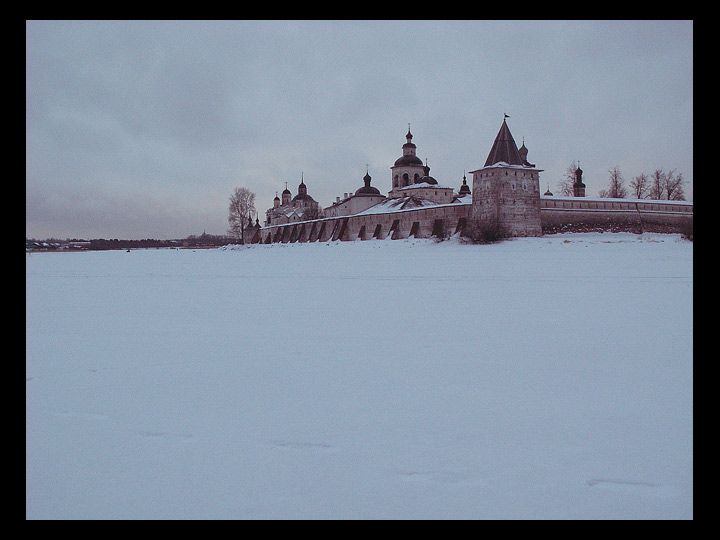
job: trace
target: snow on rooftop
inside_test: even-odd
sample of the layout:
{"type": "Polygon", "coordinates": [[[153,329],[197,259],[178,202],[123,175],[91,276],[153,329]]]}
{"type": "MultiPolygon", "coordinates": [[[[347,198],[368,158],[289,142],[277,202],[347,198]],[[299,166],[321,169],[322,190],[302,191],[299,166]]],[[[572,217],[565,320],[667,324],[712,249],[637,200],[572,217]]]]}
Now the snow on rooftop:
{"type": "Polygon", "coordinates": [[[469,171],[472,175],[472,173],[484,170],[496,168],[507,168],[521,170],[528,170],[540,172],[544,171],[535,167],[531,167],[522,165],[511,165],[503,161],[499,161],[491,165],[485,166],[473,171],[469,171]]]}
{"type": "Polygon", "coordinates": [[[540,199],[553,200],[576,201],[609,202],[619,202],[642,203],[650,203],[669,204],[690,206],[694,205],[692,201],[668,200],[643,199],[627,198],[590,197],[559,196],[551,195],[541,195],[540,199]]]}
{"type": "Polygon", "coordinates": [[[442,189],[454,189],[453,187],[447,186],[443,186],[435,184],[431,184],[426,182],[413,184],[400,188],[395,188],[401,191],[404,190],[409,190],[419,188],[442,189]]]}
{"type": "Polygon", "coordinates": [[[411,195],[406,197],[392,198],[387,199],[355,215],[367,215],[415,210],[415,209],[436,206],[440,207],[445,206],[450,206],[458,204],[472,204],[471,197],[462,197],[455,199],[450,203],[443,203],[441,204],[425,198],[411,195]]]}

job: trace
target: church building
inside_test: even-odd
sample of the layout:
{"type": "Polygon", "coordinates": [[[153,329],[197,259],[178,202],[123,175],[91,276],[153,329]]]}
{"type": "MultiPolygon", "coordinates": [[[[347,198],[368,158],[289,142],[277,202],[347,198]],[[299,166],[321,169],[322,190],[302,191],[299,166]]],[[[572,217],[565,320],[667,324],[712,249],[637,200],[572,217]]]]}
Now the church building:
{"type": "Polygon", "coordinates": [[[286,184],[286,188],[282,193],[282,200],[276,195],[274,199],[274,206],[266,211],[266,218],[265,225],[275,225],[317,219],[323,216],[318,202],[313,199],[307,192],[307,188],[304,182],[304,175],[301,175],[301,182],[298,187],[298,194],[291,199],[292,195],[286,184]]]}
{"type": "Polygon", "coordinates": [[[385,198],[376,187],[371,186],[371,177],[366,168],[366,174],[363,179],[364,185],[356,190],[355,193],[345,193],[342,199],[337,197],[336,202],[328,207],[324,208],[323,212],[325,217],[334,217],[352,215],[359,213],[382,202],[385,198]]]}

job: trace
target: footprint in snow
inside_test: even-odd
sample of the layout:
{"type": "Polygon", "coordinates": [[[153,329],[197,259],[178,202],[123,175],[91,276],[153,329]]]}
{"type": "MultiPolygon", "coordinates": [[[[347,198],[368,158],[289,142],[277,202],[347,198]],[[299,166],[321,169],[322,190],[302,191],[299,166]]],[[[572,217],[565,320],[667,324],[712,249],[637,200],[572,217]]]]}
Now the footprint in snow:
{"type": "Polygon", "coordinates": [[[273,449],[296,451],[308,451],[316,453],[326,453],[335,452],[336,448],[329,444],[324,443],[304,442],[283,441],[278,443],[273,443],[273,449]]]}
{"type": "Polygon", "coordinates": [[[640,493],[645,493],[658,496],[673,496],[680,495],[681,491],[670,486],[649,482],[614,479],[609,479],[596,478],[587,481],[587,485],[592,487],[597,486],[601,488],[635,492],[640,493]]]}

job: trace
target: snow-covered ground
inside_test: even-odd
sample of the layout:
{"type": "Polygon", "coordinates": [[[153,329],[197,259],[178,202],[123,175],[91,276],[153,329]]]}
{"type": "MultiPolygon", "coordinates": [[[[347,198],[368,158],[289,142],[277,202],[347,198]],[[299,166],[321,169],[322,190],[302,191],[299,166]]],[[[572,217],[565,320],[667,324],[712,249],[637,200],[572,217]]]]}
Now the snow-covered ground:
{"type": "Polygon", "coordinates": [[[236,249],[35,253],[26,255],[26,514],[28,518],[198,518],[414,519],[435,518],[693,518],[693,244],[676,235],[564,234],[481,246],[419,240],[253,246],[236,249]]]}

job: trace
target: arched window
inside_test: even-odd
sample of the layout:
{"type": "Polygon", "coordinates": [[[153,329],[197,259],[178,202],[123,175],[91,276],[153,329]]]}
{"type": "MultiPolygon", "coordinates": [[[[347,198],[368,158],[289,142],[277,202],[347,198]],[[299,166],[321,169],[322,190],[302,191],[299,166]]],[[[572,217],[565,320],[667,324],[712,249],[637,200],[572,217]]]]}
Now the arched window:
{"type": "Polygon", "coordinates": [[[398,175],[396,174],[393,178],[393,187],[398,187],[398,175]]]}
{"type": "Polygon", "coordinates": [[[408,186],[409,184],[409,177],[408,173],[404,173],[403,176],[403,186],[408,186]]]}

